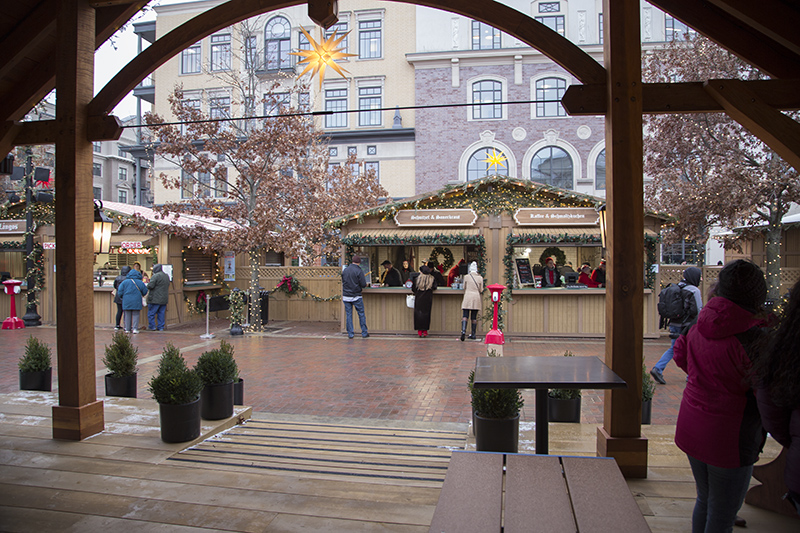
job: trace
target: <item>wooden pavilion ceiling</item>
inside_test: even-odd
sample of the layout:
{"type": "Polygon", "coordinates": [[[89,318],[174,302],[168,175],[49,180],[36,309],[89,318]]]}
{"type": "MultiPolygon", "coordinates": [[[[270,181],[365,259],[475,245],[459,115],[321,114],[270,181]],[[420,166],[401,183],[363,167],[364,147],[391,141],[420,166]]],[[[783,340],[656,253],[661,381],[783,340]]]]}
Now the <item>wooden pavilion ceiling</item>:
{"type": "MultiPolygon", "coordinates": [[[[673,84],[667,87],[647,86],[643,97],[646,112],[719,111],[724,109],[737,119],[759,129],[753,122],[781,122],[779,110],[800,108],[800,17],[800,4],[783,0],[650,0],[651,4],[667,12],[769,74],[774,81],[735,87],[728,85],[725,92],[698,84],[673,84]],[[764,117],[760,111],[753,118],[734,101],[753,99],[775,113],[764,117]]],[[[0,149],[23,143],[48,142],[47,131],[15,127],[14,121],[18,121],[55,86],[55,48],[56,18],[60,2],[77,0],[13,0],[0,2],[0,149]]],[[[98,47],[145,5],[149,0],[87,0],[96,10],[96,47],[98,47]]],[[[605,110],[605,85],[573,86],[565,99],[565,105],[571,114],[603,114],[605,110]]],[[[448,0],[401,0],[405,2],[447,8],[452,2],[448,0]]],[[[486,11],[487,0],[458,0],[459,7],[470,4],[486,11]]],[[[103,132],[100,121],[95,137],[102,137],[103,132]]],[[[800,140],[796,140],[795,153],[800,153],[800,140]]],[[[759,127],[770,129],[769,123],[759,127]]]]}

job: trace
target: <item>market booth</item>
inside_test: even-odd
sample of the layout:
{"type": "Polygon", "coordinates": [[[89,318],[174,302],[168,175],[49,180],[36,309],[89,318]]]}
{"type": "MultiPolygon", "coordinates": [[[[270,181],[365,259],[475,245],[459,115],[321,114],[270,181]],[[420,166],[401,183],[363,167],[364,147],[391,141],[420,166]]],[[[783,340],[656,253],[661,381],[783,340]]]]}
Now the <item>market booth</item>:
{"type": "MultiPolygon", "coordinates": [[[[434,292],[430,333],[455,334],[460,331],[462,290],[459,282],[469,262],[475,261],[487,284],[500,283],[508,287],[503,296],[501,319],[506,335],[538,336],[603,337],[605,330],[605,288],[587,288],[574,282],[577,275],[568,275],[569,265],[576,271],[584,261],[596,268],[603,257],[603,241],[600,212],[604,199],[524,180],[492,176],[425,195],[392,203],[332,220],[329,224],[342,232],[343,255],[347,264],[356,253],[362,257],[361,267],[369,278],[369,286],[362,292],[370,333],[413,333],[413,311],[405,306],[409,288],[380,287],[381,263],[388,259],[398,270],[406,259],[414,271],[418,271],[421,261],[433,261],[442,273],[446,284],[434,292]],[[554,257],[562,277],[562,287],[539,288],[545,257],[554,257]]],[[[646,256],[642,258],[642,274],[645,281],[644,298],[645,337],[659,337],[654,285],[657,268],[659,230],[663,219],[646,214],[644,235],[646,256]]],[[[490,329],[491,307],[485,290],[481,331],[490,329]]]]}

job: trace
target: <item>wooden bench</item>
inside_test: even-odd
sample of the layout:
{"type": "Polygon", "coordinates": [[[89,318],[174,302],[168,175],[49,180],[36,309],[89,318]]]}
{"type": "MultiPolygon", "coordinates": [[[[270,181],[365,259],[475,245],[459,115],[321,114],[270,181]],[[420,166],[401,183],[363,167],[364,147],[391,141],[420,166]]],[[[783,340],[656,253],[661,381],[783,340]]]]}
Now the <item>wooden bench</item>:
{"type": "Polygon", "coordinates": [[[554,456],[455,451],[452,455],[430,528],[430,533],[545,532],[650,532],[649,528],[614,459],[606,458],[554,456]]]}

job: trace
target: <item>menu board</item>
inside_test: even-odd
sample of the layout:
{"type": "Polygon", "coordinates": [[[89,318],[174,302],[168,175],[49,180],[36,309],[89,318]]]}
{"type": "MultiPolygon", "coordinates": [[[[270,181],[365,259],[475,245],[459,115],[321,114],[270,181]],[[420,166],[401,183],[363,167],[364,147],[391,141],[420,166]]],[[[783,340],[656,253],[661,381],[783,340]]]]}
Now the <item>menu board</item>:
{"type": "Polygon", "coordinates": [[[528,258],[515,258],[515,261],[520,284],[534,284],[534,278],[532,272],[530,263],[528,258]]]}

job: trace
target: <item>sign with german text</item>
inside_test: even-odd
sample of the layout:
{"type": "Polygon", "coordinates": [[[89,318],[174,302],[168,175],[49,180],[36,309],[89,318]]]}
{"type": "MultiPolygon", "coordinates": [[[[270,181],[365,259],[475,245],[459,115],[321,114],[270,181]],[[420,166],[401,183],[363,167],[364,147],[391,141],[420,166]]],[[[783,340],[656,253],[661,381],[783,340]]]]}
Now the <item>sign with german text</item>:
{"type": "Polygon", "coordinates": [[[56,243],[54,242],[43,242],[42,245],[44,250],[52,250],[56,249],[56,243]]]}
{"type": "Polygon", "coordinates": [[[514,215],[517,225],[524,226],[599,226],[599,216],[597,212],[594,208],[519,208],[514,215]]]}
{"type": "Polygon", "coordinates": [[[417,227],[430,226],[438,227],[447,226],[473,226],[478,218],[473,209],[421,209],[419,210],[401,210],[396,213],[394,217],[395,223],[399,226],[419,226],[417,227]]]}
{"type": "Polygon", "coordinates": [[[143,248],[143,245],[141,241],[124,241],[120,243],[120,248],[125,249],[138,249],[143,248]]]}
{"type": "Polygon", "coordinates": [[[26,224],[25,220],[0,220],[0,234],[24,234],[25,232],[26,224]]]}

